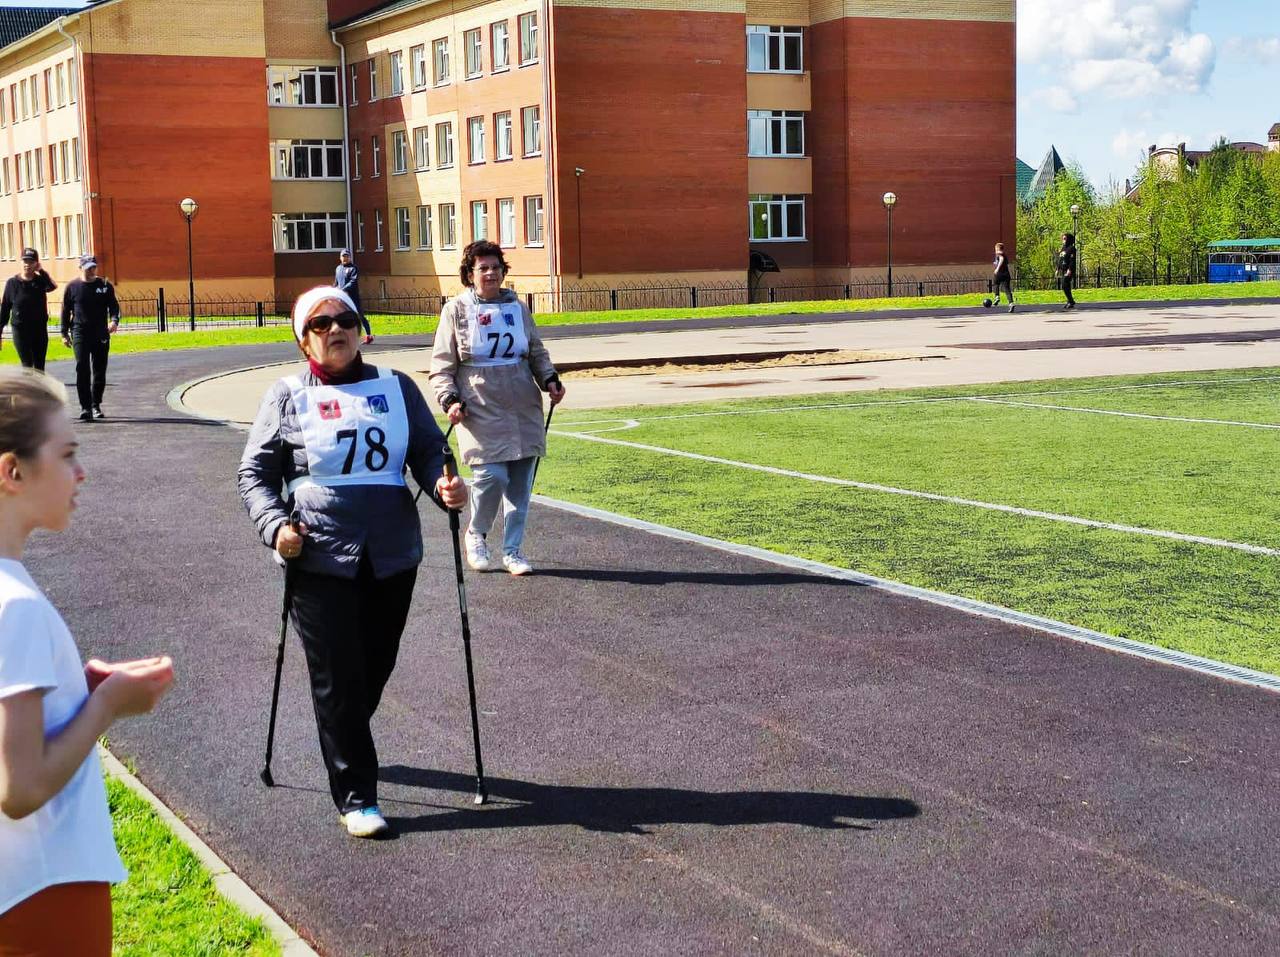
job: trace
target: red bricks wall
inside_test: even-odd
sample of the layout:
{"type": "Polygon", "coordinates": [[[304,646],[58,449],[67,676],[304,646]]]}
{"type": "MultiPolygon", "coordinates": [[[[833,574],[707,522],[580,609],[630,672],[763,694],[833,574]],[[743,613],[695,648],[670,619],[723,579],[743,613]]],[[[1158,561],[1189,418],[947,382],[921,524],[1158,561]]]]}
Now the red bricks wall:
{"type": "Polygon", "coordinates": [[[899,196],[894,219],[894,264],[985,263],[995,242],[1002,239],[1010,250],[1015,239],[1013,178],[1015,165],[1015,33],[1014,24],[858,18],[813,27],[813,136],[817,265],[881,266],[886,260],[886,216],[881,197],[888,190],[899,196]],[[841,184],[847,157],[848,187],[841,184]]]}
{"type": "Polygon", "coordinates": [[[271,198],[264,60],[260,59],[97,54],[85,56],[87,162],[88,188],[99,195],[93,202],[95,228],[91,246],[114,281],[169,281],[187,277],[187,227],[177,204],[189,195],[200,204],[193,231],[197,278],[272,277],[274,269],[271,229],[271,198]]]}
{"type": "Polygon", "coordinates": [[[743,15],[555,6],[551,34],[553,43],[558,244],[560,271],[565,276],[577,275],[578,257],[574,167],[581,167],[583,263],[585,273],[748,269],[745,44],[743,15]]]}

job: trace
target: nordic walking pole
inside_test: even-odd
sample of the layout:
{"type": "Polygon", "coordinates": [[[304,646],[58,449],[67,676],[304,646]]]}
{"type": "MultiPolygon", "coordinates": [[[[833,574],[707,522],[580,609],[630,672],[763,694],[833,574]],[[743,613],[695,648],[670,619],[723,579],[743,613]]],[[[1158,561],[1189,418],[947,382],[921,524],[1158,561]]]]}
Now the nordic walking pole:
{"type": "MultiPolygon", "coordinates": [[[[453,549],[464,652],[467,675],[473,744],[476,768],[476,791],[474,803],[480,805],[486,803],[487,797],[485,788],[470,636],[469,622],[460,541],[460,522],[458,509],[449,509],[449,519],[453,549]]],[[[445,443],[443,471],[446,478],[451,479],[457,475],[456,461],[449,446],[445,443]]]]}
{"type": "MultiPolygon", "coordinates": [[[[288,616],[292,603],[293,563],[290,559],[285,562],[285,580],[280,635],[277,656],[264,767],[259,776],[267,787],[274,787],[274,782],[270,768],[272,755],[278,703],[287,632],[288,616]]],[[[289,517],[289,526],[296,532],[301,524],[300,513],[295,509],[289,517]]]]}
{"type": "MultiPolygon", "coordinates": [[[[556,405],[552,403],[547,415],[544,427],[544,444],[549,433],[549,429],[556,405]]],[[[539,457],[535,462],[531,482],[531,489],[536,480],[537,473],[542,457],[539,457]]]]}

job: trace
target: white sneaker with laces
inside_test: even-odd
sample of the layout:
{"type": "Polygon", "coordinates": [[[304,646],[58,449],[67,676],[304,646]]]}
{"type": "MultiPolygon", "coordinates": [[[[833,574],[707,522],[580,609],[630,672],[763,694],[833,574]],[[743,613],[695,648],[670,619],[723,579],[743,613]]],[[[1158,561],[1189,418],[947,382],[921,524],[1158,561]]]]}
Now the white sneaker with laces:
{"type": "Polygon", "coordinates": [[[473,570],[480,571],[488,571],[491,567],[491,555],[486,542],[484,538],[468,529],[465,535],[465,547],[468,563],[473,570]]]}
{"type": "Polygon", "coordinates": [[[370,838],[379,836],[389,832],[390,827],[381,814],[377,805],[354,810],[342,815],[340,819],[347,831],[352,836],[362,838],[370,838]]]}
{"type": "Polygon", "coordinates": [[[504,566],[509,573],[515,576],[521,576],[533,574],[533,569],[531,565],[528,561],[520,552],[510,554],[504,554],[503,561],[504,566]]]}

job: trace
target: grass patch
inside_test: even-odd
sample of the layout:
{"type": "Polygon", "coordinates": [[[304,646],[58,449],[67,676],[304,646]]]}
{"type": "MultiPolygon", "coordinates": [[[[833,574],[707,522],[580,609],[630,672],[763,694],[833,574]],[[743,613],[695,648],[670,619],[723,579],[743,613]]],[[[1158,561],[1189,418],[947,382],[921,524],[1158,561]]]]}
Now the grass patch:
{"type": "MultiPolygon", "coordinates": [[[[970,309],[981,302],[982,294],[972,293],[960,295],[839,300],[685,308],[664,308],[605,311],[545,313],[536,316],[540,326],[566,326],[612,322],[638,322],[698,318],[727,318],[762,315],[786,315],[916,309],[970,309]]],[[[293,341],[289,326],[228,328],[154,333],[151,320],[139,320],[122,326],[129,334],[113,337],[112,354],[174,350],[293,341]]],[[[1214,298],[1241,299],[1280,297],[1280,282],[1159,286],[1077,290],[1075,294],[1079,302],[1166,300],[1214,298]]],[[[410,316],[373,313],[369,317],[376,335],[424,335],[434,333],[439,321],[437,316],[410,316]]],[[[1028,305],[1062,302],[1061,293],[1050,291],[1018,291],[1018,303],[1028,305]]],[[[55,336],[51,336],[47,357],[49,362],[72,358],[72,352],[55,336]]],[[[0,350],[0,364],[18,363],[18,356],[10,343],[0,350]]],[[[181,319],[173,316],[170,327],[181,329],[181,319]]]]}
{"type": "MultiPolygon", "coordinates": [[[[570,423],[615,416],[640,420],[640,427],[600,436],[849,480],[1279,548],[1280,502],[1272,493],[1280,459],[1280,432],[1228,426],[1138,419],[973,402],[956,396],[1013,394],[1031,402],[1280,424],[1280,381],[1234,381],[1270,375],[1280,379],[1280,368],[808,397],[585,413],[556,422],[557,429],[590,428],[570,423]],[[1035,396],[1028,393],[1080,389],[1072,395],[1035,396]],[[1176,380],[1187,384],[1131,389],[1176,380]],[[836,408],[796,410],[809,403],[836,408]]],[[[764,547],[925,587],[995,603],[1114,634],[1280,674],[1280,558],[808,481],[558,436],[539,475],[540,492],[719,538],[764,547]]]]}
{"type": "Polygon", "coordinates": [[[126,882],[113,888],[114,948],[115,957],[272,957],[281,953],[280,947],[261,921],[248,917],[218,894],[211,877],[192,852],[163,823],[150,806],[119,781],[109,777],[106,782],[117,844],[130,876],[126,882]]]}

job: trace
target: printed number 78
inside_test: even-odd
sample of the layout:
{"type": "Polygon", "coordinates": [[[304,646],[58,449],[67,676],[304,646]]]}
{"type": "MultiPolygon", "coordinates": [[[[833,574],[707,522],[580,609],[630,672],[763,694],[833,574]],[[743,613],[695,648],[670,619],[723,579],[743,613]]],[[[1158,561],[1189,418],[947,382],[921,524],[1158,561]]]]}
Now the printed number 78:
{"type": "MultiPolygon", "coordinates": [[[[385,433],[381,428],[374,426],[365,430],[365,442],[368,447],[365,458],[365,464],[368,471],[378,471],[386,467],[389,457],[389,452],[385,445],[386,438],[385,433]]],[[[341,473],[345,475],[351,474],[358,442],[358,429],[347,429],[336,432],[338,443],[349,440],[350,444],[341,473]]]]}

